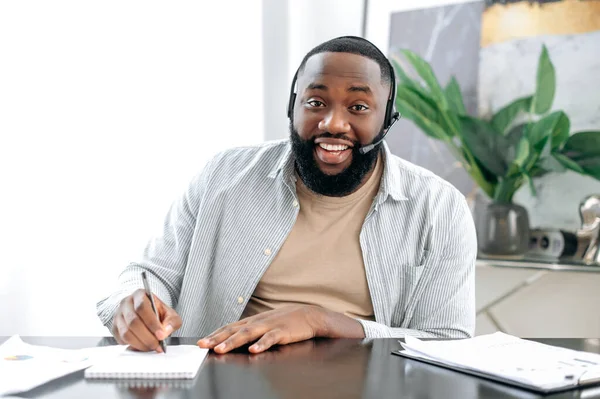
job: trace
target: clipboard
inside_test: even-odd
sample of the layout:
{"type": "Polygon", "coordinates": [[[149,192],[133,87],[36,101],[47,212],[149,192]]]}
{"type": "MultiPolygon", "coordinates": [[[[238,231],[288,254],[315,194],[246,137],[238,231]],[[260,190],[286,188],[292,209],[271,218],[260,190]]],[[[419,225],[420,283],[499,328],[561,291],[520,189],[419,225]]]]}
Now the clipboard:
{"type": "Polygon", "coordinates": [[[564,386],[549,389],[545,389],[533,384],[529,384],[495,375],[486,373],[476,370],[470,368],[453,365],[431,359],[427,359],[407,353],[403,349],[392,351],[392,354],[413,360],[440,367],[473,376],[528,390],[536,393],[549,394],[596,386],[600,386],[600,371],[594,370],[590,370],[583,373],[578,380],[575,379],[571,382],[566,382],[564,386]]]}

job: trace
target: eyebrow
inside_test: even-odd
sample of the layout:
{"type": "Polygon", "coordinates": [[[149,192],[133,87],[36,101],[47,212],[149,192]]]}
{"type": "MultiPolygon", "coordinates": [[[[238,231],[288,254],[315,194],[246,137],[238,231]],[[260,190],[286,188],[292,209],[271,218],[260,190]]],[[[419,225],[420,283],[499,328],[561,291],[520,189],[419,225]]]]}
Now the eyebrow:
{"type": "Polygon", "coordinates": [[[363,92],[367,94],[371,94],[372,92],[369,86],[352,86],[346,91],[353,92],[363,92]]]}
{"type": "MultiPolygon", "coordinates": [[[[347,89],[348,92],[363,92],[367,94],[372,94],[372,91],[369,86],[352,86],[347,89]]],[[[328,91],[328,87],[326,85],[318,83],[311,83],[307,86],[307,90],[319,90],[328,91]]]]}
{"type": "Polygon", "coordinates": [[[320,90],[327,91],[328,89],[328,87],[326,85],[317,83],[310,83],[307,87],[308,90],[320,90]]]}

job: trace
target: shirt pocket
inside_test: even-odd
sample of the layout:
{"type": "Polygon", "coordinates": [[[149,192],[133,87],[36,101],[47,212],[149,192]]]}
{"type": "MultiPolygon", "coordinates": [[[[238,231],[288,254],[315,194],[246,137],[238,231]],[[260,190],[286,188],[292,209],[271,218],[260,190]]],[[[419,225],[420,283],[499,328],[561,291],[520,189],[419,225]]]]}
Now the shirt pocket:
{"type": "Polygon", "coordinates": [[[425,270],[425,266],[429,255],[429,251],[419,249],[408,256],[397,257],[394,263],[394,272],[396,276],[395,280],[398,282],[399,286],[394,290],[389,291],[394,298],[392,318],[392,325],[396,327],[406,327],[409,321],[406,317],[407,311],[411,303],[414,299],[418,287],[425,270]]]}

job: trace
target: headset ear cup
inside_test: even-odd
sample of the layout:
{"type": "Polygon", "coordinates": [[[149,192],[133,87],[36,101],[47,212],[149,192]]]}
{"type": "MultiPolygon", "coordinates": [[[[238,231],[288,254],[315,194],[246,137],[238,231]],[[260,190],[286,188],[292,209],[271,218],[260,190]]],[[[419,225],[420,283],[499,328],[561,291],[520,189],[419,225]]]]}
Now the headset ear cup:
{"type": "Polygon", "coordinates": [[[387,129],[392,125],[393,121],[393,116],[394,112],[393,107],[393,100],[388,100],[388,101],[386,109],[384,129],[387,129]]]}
{"type": "Polygon", "coordinates": [[[293,111],[295,102],[296,95],[295,93],[291,93],[288,105],[287,114],[288,114],[288,118],[292,119],[293,115],[293,111]]]}

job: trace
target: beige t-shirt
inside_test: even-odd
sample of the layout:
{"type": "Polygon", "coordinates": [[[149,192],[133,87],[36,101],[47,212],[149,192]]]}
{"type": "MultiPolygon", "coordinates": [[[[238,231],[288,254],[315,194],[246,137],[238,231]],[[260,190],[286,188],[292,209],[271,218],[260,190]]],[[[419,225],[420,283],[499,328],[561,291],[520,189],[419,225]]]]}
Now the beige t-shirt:
{"type": "Polygon", "coordinates": [[[379,189],[379,185],[383,169],[382,160],[378,159],[374,172],[360,189],[346,197],[328,197],[315,194],[304,185],[301,178],[297,178],[296,188],[300,208],[296,222],[286,241],[258,284],[242,315],[243,318],[291,304],[306,304],[317,305],[353,317],[370,320],[374,320],[374,314],[366,277],[359,239],[359,235],[365,218],[379,189]]]}

